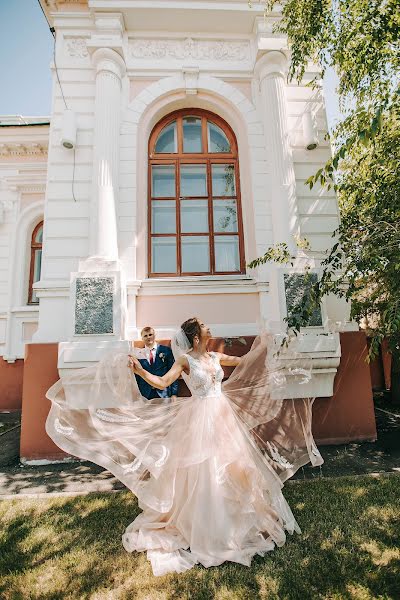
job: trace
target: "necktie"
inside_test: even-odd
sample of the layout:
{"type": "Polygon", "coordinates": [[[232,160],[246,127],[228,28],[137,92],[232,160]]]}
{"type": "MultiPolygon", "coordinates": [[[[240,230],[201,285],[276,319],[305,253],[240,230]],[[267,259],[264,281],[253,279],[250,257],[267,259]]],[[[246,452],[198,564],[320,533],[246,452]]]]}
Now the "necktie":
{"type": "Polygon", "coordinates": [[[150,359],[149,361],[151,366],[154,362],[153,349],[151,349],[150,352],[150,359]]]}

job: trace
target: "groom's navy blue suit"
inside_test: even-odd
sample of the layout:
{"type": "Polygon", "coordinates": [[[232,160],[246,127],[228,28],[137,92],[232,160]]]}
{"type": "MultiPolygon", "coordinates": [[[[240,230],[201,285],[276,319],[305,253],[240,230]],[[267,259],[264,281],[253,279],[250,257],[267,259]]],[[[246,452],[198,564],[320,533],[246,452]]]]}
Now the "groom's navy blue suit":
{"type": "MultiPolygon", "coordinates": [[[[164,375],[168,372],[174,363],[173,353],[168,346],[158,345],[154,362],[152,364],[146,359],[138,359],[144,369],[152,374],[162,377],[164,375]]],[[[160,397],[161,398],[167,398],[175,395],[176,397],[178,390],[178,381],[173,382],[170,386],[162,390],[154,388],[140,377],[136,375],[136,378],[141,395],[148,399],[160,397]]]]}

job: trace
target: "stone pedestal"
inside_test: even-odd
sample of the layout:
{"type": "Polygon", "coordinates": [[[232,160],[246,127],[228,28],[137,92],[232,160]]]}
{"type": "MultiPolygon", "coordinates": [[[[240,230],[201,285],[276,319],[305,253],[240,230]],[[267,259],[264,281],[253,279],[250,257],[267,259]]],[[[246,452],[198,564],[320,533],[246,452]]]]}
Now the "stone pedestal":
{"type": "Polygon", "coordinates": [[[313,397],[329,397],[333,396],[334,381],[340,361],[341,353],[340,339],[338,333],[319,334],[310,332],[299,335],[291,339],[287,347],[281,345],[283,337],[276,337],[275,342],[276,362],[278,366],[283,368],[285,383],[280,388],[279,384],[272,392],[273,397],[279,399],[313,397]]]}
{"type": "Polygon", "coordinates": [[[126,288],[121,276],[121,270],[119,262],[100,258],[91,258],[80,262],[78,272],[71,274],[71,329],[69,333],[69,341],[60,343],[58,365],[61,376],[68,369],[89,366],[96,363],[108,353],[117,352],[129,352],[129,342],[125,340],[126,302],[126,288]]]}

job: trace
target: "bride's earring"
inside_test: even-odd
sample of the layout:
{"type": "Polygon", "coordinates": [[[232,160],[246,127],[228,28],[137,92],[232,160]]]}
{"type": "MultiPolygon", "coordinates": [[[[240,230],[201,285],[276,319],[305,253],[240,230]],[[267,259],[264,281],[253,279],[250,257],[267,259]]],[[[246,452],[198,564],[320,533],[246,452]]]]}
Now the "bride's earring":
{"type": "Polygon", "coordinates": [[[193,341],[194,341],[194,346],[197,347],[199,343],[199,338],[196,336],[193,341]]]}

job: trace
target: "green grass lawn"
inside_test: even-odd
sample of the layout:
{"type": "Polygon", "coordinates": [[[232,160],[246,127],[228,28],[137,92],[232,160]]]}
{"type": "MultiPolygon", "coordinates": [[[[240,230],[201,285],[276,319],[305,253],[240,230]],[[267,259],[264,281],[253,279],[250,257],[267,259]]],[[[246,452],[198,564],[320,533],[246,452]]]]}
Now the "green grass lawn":
{"type": "Polygon", "coordinates": [[[154,577],[144,554],[127,554],[121,546],[121,535],[125,527],[138,513],[137,501],[130,493],[104,494],[60,498],[8,500],[0,502],[0,596],[1,600],[28,599],[89,598],[94,600],[117,599],[153,600],[210,599],[223,600],[282,599],[400,599],[400,475],[372,478],[317,479],[292,483],[286,486],[285,493],[303,531],[302,535],[289,536],[285,546],[253,561],[251,568],[230,563],[214,568],[197,567],[181,575],[154,577]]]}

